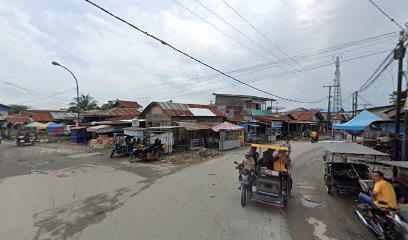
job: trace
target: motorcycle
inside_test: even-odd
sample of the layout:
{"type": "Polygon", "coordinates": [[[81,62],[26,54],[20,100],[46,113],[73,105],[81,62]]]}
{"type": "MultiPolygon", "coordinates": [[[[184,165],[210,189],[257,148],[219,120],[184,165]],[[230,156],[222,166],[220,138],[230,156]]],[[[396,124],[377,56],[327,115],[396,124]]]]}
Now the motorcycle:
{"type": "Polygon", "coordinates": [[[133,152],[131,153],[129,157],[129,161],[130,163],[134,163],[136,159],[147,160],[161,160],[163,155],[164,155],[164,151],[163,144],[159,143],[158,144],[150,146],[151,147],[146,148],[142,145],[137,145],[133,152]]]}
{"type": "Polygon", "coordinates": [[[134,147],[132,143],[120,142],[116,142],[110,154],[110,158],[114,158],[112,157],[116,154],[125,155],[123,154],[128,154],[130,155],[133,151],[133,149],[134,147]]]}
{"type": "Polygon", "coordinates": [[[29,136],[25,135],[26,136],[19,136],[16,138],[16,142],[17,146],[34,145],[35,141],[35,139],[34,139],[29,136]]]}
{"type": "MultiPolygon", "coordinates": [[[[396,209],[389,208],[383,209],[376,209],[368,208],[364,210],[359,210],[358,208],[355,212],[360,221],[376,235],[379,239],[388,240],[408,240],[408,212],[403,213],[396,209]],[[372,218],[367,217],[367,214],[363,211],[370,211],[372,215],[372,218]]],[[[383,201],[379,201],[380,204],[387,205],[388,203],[383,201]]]]}
{"type": "Polygon", "coordinates": [[[311,143],[317,143],[318,141],[318,137],[311,137],[311,143]]]}
{"type": "Polygon", "coordinates": [[[234,163],[238,166],[236,167],[239,171],[239,174],[238,179],[240,184],[240,188],[241,194],[240,193],[241,199],[241,206],[244,207],[246,202],[247,194],[252,194],[252,182],[253,174],[247,169],[243,169],[242,166],[239,165],[238,162],[234,161],[234,163]]]}

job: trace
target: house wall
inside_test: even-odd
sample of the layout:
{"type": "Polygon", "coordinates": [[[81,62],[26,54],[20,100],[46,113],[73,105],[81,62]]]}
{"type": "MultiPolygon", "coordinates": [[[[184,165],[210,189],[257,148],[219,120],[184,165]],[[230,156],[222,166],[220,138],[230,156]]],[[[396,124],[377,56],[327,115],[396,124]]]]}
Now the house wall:
{"type": "Polygon", "coordinates": [[[248,115],[249,110],[264,110],[266,107],[265,101],[253,99],[249,97],[242,97],[226,96],[222,96],[216,95],[215,98],[215,103],[219,108],[222,112],[226,113],[228,118],[238,117],[242,117],[248,115]]]}
{"type": "Polygon", "coordinates": [[[0,113],[7,113],[11,112],[11,108],[3,105],[0,105],[0,113]]]}
{"type": "Polygon", "coordinates": [[[146,127],[166,126],[171,126],[171,117],[165,114],[163,110],[159,105],[156,105],[149,109],[149,110],[145,115],[146,123],[146,127]]]}

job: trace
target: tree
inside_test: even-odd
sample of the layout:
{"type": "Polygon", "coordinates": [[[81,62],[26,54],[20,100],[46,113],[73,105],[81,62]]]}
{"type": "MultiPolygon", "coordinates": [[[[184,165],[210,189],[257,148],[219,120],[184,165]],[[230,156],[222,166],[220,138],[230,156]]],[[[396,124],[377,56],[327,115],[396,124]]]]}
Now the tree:
{"type": "Polygon", "coordinates": [[[114,108],[114,107],[118,101],[118,99],[112,99],[114,100],[109,100],[108,103],[106,103],[101,106],[101,110],[106,110],[114,108]]]}
{"type": "MultiPolygon", "coordinates": [[[[398,92],[394,91],[390,94],[389,95],[389,103],[392,105],[396,105],[397,99],[397,93],[398,92]]],[[[403,90],[402,92],[401,90],[401,96],[400,96],[402,100],[405,100],[405,98],[407,95],[407,90],[403,90]]]]}
{"type": "MultiPolygon", "coordinates": [[[[87,95],[81,94],[79,98],[79,110],[82,111],[87,111],[99,109],[99,107],[97,101],[92,97],[88,94],[87,95]]],[[[68,111],[71,112],[78,112],[77,103],[77,98],[72,99],[74,100],[73,102],[69,103],[68,111]]]]}
{"type": "Polygon", "coordinates": [[[22,112],[26,111],[31,107],[23,105],[21,105],[14,104],[10,105],[11,108],[13,113],[16,114],[18,114],[22,112]]]}

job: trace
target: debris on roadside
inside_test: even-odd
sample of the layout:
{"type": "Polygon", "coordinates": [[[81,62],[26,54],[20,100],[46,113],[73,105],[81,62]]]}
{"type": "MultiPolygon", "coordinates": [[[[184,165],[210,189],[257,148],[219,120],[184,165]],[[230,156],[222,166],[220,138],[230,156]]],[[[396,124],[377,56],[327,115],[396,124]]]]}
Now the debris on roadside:
{"type": "Polygon", "coordinates": [[[161,163],[167,163],[171,164],[182,163],[192,163],[198,161],[209,160],[214,158],[222,154],[222,152],[218,150],[204,148],[197,151],[189,151],[174,153],[170,155],[165,155],[163,160],[161,160],[161,163]]]}

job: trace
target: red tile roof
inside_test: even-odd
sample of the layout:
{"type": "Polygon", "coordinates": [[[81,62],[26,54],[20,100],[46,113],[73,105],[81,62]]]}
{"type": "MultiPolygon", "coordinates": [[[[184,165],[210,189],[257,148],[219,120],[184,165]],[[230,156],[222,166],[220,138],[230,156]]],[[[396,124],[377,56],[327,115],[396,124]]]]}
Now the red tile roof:
{"type": "Polygon", "coordinates": [[[288,113],[296,120],[301,121],[310,121],[314,115],[319,114],[319,112],[315,111],[301,111],[297,112],[292,112],[288,113]]]}
{"type": "Polygon", "coordinates": [[[287,116],[283,115],[275,115],[271,116],[258,116],[254,117],[255,119],[262,123],[272,124],[270,123],[273,121],[287,121],[290,119],[287,116]]]}
{"type": "Polygon", "coordinates": [[[6,118],[6,121],[10,123],[24,123],[33,122],[33,120],[29,115],[21,114],[14,114],[16,115],[11,115],[6,118]]]}
{"type": "Polygon", "coordinates": [[[139,103],[131,101],[119,100],[118,100],[115,106],[115,107],[132,108],[136,108],[138,109],[142,107],[139,103]]]}
{"type": "Polygon", "coordinates": [[[31,116],[32,117],[34,121],[41,122],[49,122],[54,120],[50,114],[44,113],[32,113],[31,116]]]}

